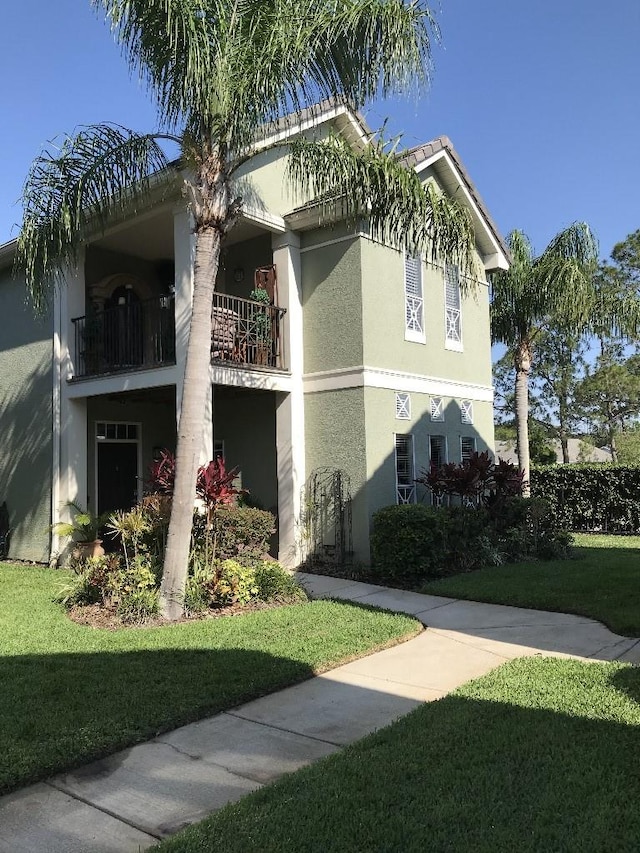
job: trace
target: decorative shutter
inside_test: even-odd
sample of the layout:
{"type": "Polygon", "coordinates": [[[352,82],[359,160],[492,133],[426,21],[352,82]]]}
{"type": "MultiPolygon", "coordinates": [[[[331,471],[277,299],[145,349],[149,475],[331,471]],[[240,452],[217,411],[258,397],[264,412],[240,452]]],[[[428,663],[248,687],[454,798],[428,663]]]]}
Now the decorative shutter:
{"type": "Polygon", "coordinates": [[[395,396],[396,404],[396,419],[411,419],[411,399],[409,393],[397,392],[395,396]]]}
{"type": "Polygon", "coordinates": [[[445,437],[440,435],[432,435],[430,438],[430,464],[439,467],[446,463],[446,444],[445,437]]]}
{"type": "Polygon", "coordinates": [[[415,493],[413,449],[413,436],[410,434],[396,434],[395,439],[396,487],[397,499],[397,504],[407,504],[415,502],[415,493]]]}
{"type": "Polygon", "coordinates": [[[474,420],[473,403],[471,400],[462,400],[460,404],[461,410],[461,423],[466,424],[473,424],[474,420]]]}
{"type": "Polygon", "coordinates": [[[475,453],[476,448],[475,437],[467,437],[463,436],[461,439],[461,456],[462,462],[468,461],[472,454],[475,453]]]}
{"type": "Polygon", "coordinates": [[[459,270],[457,265],[446,264],[445,269],[445,338],[448,343],[461,344],[462,340],[461,333],[461,298],[460,293],[459,270]]]}
{"type": "Polygon", "coordinates": [[[424,336],[424,314],[422,284],[422,263],[420,257],[405,255],[405,323],[406,337],[411,340],[422,340],[424,336]]]}
{"type": "Polygon", "coordinates": [[[430,419],[434,422],[444,422],[444,403],[443,398],[437,397],[432,397],[430,403],[430,419]]]}

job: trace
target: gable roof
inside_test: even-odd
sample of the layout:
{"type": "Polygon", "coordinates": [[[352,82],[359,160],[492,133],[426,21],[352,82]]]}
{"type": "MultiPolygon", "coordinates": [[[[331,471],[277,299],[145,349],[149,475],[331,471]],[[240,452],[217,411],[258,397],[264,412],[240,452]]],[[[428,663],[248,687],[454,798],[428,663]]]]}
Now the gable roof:
{"type": "MultiPolygon", "coordinates": [[[[472,180],[448,137],[441,136],[433,140],[400,153],[399,161],[408,168],[413,168],[419,173],[431,167],[436,174],[439,182],[450,196],[460,198],[471,213],[477,245],[482,255],[485,269],[509,269],[510,255],[505,242],[472,180]]],[[[373,135],[364,118],[344,102],[331,100],[299,113],[281,119],[274,131],[274,135],[278,133],[284,138],[298,134],[332,120],[340,127],[339,121],[347,122],[352,138],[357,138],[360,145],[364,146],[373,135]]],[[[315,199],[289,212],[284,219],[296,230],[309,230],[318,226],[318,208],[327,202],[315,199]]],[[[276,137],[271,135],[269,142],[276,137]]]]}
{"type": "MultiPolygon", "coordinates": [[[[440,136],[433,140],[415,147],[401,154],[400,159],[403,164],[420,172],[432,167],[448,193],[455,198],[461,191],[470,209],[476,226],[481,219],[489,238],[485,255],[496,254],[496,268],[506,269],[509,265],[510,254],[507,245],[456,150],[447,136],[440,136]]],[[[476,227],[476,236],[478,239],[478,231],[476,227]]]]}

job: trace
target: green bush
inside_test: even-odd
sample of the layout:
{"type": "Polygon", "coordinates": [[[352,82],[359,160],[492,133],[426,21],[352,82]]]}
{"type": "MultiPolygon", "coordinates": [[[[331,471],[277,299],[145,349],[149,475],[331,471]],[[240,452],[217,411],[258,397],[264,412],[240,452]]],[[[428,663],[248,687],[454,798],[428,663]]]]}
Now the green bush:
{"type": "Polygon", "coordinates": [[[255,582],[258,590],[257,598],[263,601],[284,603],[305,600],[307,596],[304,590],[286,570],[278,563],[274,561],[262,561],[255,568],[255,582]]]}
{"type": "Polygon", "coordinates": [[[216,509],[212,516],[211,528],[207,528],[207,517],[199,513],[195,513],[192,535],[192,551],[199,562],[208,562],[212,559],[234,559],[245,565],[254,565],[265,557],[269,549],[269,541],[275,530],[275,520],[272,513],[255,508],[235,506],[224,506],[216,509]]]}
{"type": "Polygon", "coordinates": [[[620,532],[630,533],[640,531],[640,467],[605,464],[573,464],[537,467],[531,470],[531,493],[543,498],[549,503],[551,511],[561,525],[569,530],[620,532]]]}
{"type": "Polygon", "coordinates": [[[548,559],[568,557],[573,537],[561,529],[547,502],[538,498],[511,498],[504,499],[497,514],[495,508],[454,506],[437,508],[417,504],[385,507],[374,515],[371,541],[373,566],[368,576],[392,585],[414,585],[419,581],[473,570],[481,567],[534,558],[548,559]]]}
{"type": "Polygon", "coordinates": [[[372,570],[371,575],[386,580],[395,580],[404,583],[410,583],[419,578],[431,576],[438,573],[446,539],[444,516],[438,509],[420,504],[408,504],[382,508],[374,514],[371,538],[372,570]]]}

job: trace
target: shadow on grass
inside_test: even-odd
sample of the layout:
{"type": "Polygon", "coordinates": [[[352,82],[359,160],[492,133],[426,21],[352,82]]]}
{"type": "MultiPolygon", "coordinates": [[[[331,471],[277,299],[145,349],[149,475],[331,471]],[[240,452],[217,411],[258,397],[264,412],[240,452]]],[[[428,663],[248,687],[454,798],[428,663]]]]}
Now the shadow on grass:
{"type": "Polygon", "coordinates": [[[114,652],[43,654],[0,657],[0,685],[6,685],[0,693],[0,794],[63,770],[72,768],[173,728],[311,677],[314,673],[307,664],[257,651],[230,648],[225,650],[176,650],[170,649],[114,652]]]}
{"type": "Polygon", "coordinates": [[[518,661],[505,667],[506,676],[488,676],[458,694],[424,706],[396,723],[330,758],[259,791],[161,846],[162,853],[217,849],[241,853],[341,853],[345,851],[506,851],[637,851],[640,847],[638,744],[640,716],[633,705],[620,695],[615,710],[611,710],[620,681],[637,695],[637,672],[629,669],[600,676],[567,662],[549,663],[549,676],[558,676],[563,667],[569,674],[565,683],[550,689],[543,676],[534,681],[526,673],[547,663],[518,661]]]}

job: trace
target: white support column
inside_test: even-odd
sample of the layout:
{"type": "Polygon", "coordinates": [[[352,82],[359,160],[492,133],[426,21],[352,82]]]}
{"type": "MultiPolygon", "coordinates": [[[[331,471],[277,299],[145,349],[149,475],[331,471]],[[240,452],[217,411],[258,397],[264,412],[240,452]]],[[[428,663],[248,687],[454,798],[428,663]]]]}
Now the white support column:
{"type": "MultiPolygon", "coordinates": [[[[54,465],[58,465],[58,471],[53,473],[52,508],[52,521],[70,520],[71,514],[66,504],[72,501],[86,509],[88,494],[87,458],[88,447],[86,398],[70,399],[68,381],[74,375],[75,369],[74,363],[76,346],[75,335],[72,319],[86,314],[84,265],[84,256],[80,256],[76,269],[67,274],[65,283],[54,301],[54,383],[58,384],[53,396],[54,408],[53,432],[54,444],[54,465]]],[[[52,557],[57,556],[58,543],[54,540],[52,544],[52,557]]]]}
{"type": "Polygon", "coordinates": [[[299,527],[301,512],[301,493],[305,480],[305,450],[303,372],[304,368],[302,299],[300,248],[299,236],[292,231],[272,237],[273,257],[277,270],[279,303],[287,309],[284,326],[284,347],[286,363],[291,372],[292,390],[289,394],[280,393],[276,394],[276,425],[278,500],[279,560],[285,565],[295,567],[304,558],[299,527]]]}

